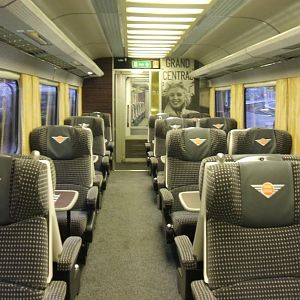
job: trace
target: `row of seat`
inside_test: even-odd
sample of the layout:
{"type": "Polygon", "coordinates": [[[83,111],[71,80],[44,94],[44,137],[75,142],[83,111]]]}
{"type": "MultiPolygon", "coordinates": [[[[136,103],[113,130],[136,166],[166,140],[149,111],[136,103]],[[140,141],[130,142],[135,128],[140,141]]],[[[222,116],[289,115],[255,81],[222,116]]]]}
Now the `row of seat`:
{"type": "MultiPolygon", "coordinates": [[[[210,257],[209,262],[204,260],[205,267],[210,263],[213,267],[217,266],[212,262],[215,251],[222,253],[223,249],[217,240],[210,249],[211,253],[206,253],[205,238],[206,230],[203,221],[207,219],[207,203],[201,199],[209,199],[218,205],[214,216],[226,221],[227,210],[231,209],[232,214],[238,213],[242,205],[236,203],[241,199],[235,195],[241,186],[236,177],[242,172],[238,171],[232,175],[233,166],[239,170],[240,163],[243,167],[243,173],[248,175],[254,180],[260,178],[257,174],[263,174],[267,177],[273,173],[272,169],[274,164],[274,171],[280,173],[281,162],[292,161],[298,161],[299,158],[288,155],[291,150],[292,142],[290,134],[281,130],[262,129],[234,130],[228,131],[228,137],[231,153],[218,156],[218,153],[227,153],[227,143],[226,132],[219,130],[224,126],[214,129],[191,127],[185,129],[185,124],[192,124],[193,120],[187,120],[183,119],[177,128],[172,128],[173,120],[170,121],[171,127],[166,133],[164,160],[164,173],[162,183],[158,185],[159,191],[157,200],[158,206],[162,209],[163,225],[167,242],[171,244],[175,240],[181,265],[178,272],[178,287],[183,299],[191,299],[191,281],[203,278],[203,258],[210,257]],[[201,202],[200,214],[193,209],[188,209],[181,200],[182,194],[191,195],[189,201],[199,207],[201,202]],[[211,176],[206,174],[206,167],[211,165],[218,165],[211,176]],[[217,181],[217,187],[211,184],[212,179],[217,181]],[[195,248],[200,252],[201,260],[197,255],[195,248]],[[268,164],[258,164],[267,159],[268,164]],[[230,204],[224,204],[227,196],[230,204]],[[223,179],[228,181],[227,185],[223,184],[223,179]],[[251,160],[245,163],[241,160],[251,160]],[[210,199],[216,197],[214,201],[210,199]]],[[[195,299],[242,299],[244,286],[248,284],[253,287],[256,283],[251,282],[244,285],[239,283],[237,287],[228,287],[228,291],[223,293],[224,286],[209,285],[211,279],[207,279],[207,269],[204,268],[204,281],[193,283],[193,295],[195,299]]],[[[269,190],[269,199],[277,191],[278,185],[271,180],[252,185],[259,191],[264,189],[269,190]]],[[[270,293],[277,299],[272,280],[265,298],[260,298],[261,291],[257,292],[253,298],[245,293],[247,299],[274,299],[269,297],[270,293]]],[[[260,207],[252,207],[251,198],[257,196],[254,189],[247,198],[250,213],[255,216],[260,207]]],[[[298,299],[299,295],[299,278],[291,281],[293,285],[298,284],[294,289],[298,294],[292,293],[292,297],[281,299],[298,299]]],[[[168,124],[168,119],[159,118],[154,122],[168,124]]],[[[220,272],[210,270],[210,277],[214,278],[214,272],[220,272]]],[[[265,212],[262,212],[258,223],[262,220],[265,212]]],[[[218,276],[225,276],[226,268],[218,276]]],[[[244,266],[240,260],[242,268],[237,271],[242,273],[244,266]]],[[[242,243],[241,247],[247,247],[247,243],[242,243]]],[[[292,177],[288,177],[290,182],[294,182],[292,177]]],[[[265,206],[265,210],[271,209],[273,214],[272,208],[265,206]]],[[[238,246],[238,242],[234,238],[234,243],[238,246]]],[[[280,218],[275,217],[277,223],[280,218]]],[[[230,261],[234,265],[234,258],[230,261]]],[[[221,259],[220,264],[218,268],[223,264],[221,259]]],[[[278,209],[286,210],[280,206],[278,209]]],[[[248,177],[243,174],[243,179],[248,177]]],[[[219,238],[218,233],[215,238],[219,238]]],[[[222,241],[226,244],[226,239],[222,241]]]]}
{"type": "Polygon", "coordinates": [[[5,193],[6,200],[0,203],[1,208],[1,241],[9,232],[13,236],[24,236],[24,240],[13,239],[6,244],[22,249],[16,257],[3,247],[3,271],[0,283],[0,299],[9,299],[8,295],[15,299],[65,299],[74,299],[79,292],[81,267],[85,264],[89,244],[92,242],[97,213],[101,207],[102,197],[110,170],[110,163],[112,159],[113,143],[111,136],[105,134],[104,119],[98,115],[91,116],[71,117],[65,120],[66,125],[58,126],[44,126],[34,129],[30,135],[30,145],[34,157],[28,156],[17,157],[5,156],[0,157],[1,172],[0,177],[0,192],[5,193]],[[70,211],[55,211],[53,199],[58,201],[65,191],[74,193],[76,201],[70,211]],[[26,224],[33,218],[32,223],[42,229],[35,230],[26,224]],[[59,281],[50,284],[52,276],[59,281]],[[45,218],[41,221],[34,219],[38,217],[45,218]],[[48,169],[44,170],[43,164],[46,164],[48,169]],[[17,233],[19,227],[25,229],[17,233]],[[41,255],[36,255],[37,251],[41,251],[41,255]],[[24,254],[24,263],[20,262],[24,254]],[[12,224],[20,221],[24,223],[12,224]],[[32,247],[34,252],[30,253],[32,247]]]}

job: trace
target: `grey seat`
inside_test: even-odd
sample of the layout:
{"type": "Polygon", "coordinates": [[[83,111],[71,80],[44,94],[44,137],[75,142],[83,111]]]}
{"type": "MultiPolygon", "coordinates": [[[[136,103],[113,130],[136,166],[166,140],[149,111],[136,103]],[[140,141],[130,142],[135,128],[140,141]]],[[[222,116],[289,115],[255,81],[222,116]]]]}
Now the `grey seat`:
{"type": "MultiPolygon", "coordinates": [[[[80,256],[82,262],[85,262],[85,258],[87,253],[88,247],[93,238],[93,230],[95,225],[98,188],[93,186],[94,174],[94,169],[92,155],[92,132],[83,128],[78,128],[67,126],[54,126],[43,126],[35,129],[31,132],[30,139],[30,146],[32,150],[37,150],[43,155],[50,157],[54,162],[56,173],[56,188],[59,190],[74,190],[79,192],[78,199],[71,212],[71,221],[70,234],[73,236],[81,236],[83,243],[83,247],[80,256]]],[[[67,238],[69,231],[67,227],[67,220],[66,213],[60,212],[57,214],[61,235],[63,239],[67,238]]]]}
{"type": "Polygon", "coordinates": [[[66,271],[70,274],[70,259],[73,263],[81,244],[81,238],[69,238],[63,246],[53,239],[52,223],[53,219],[49,210],[49,204],[54,202],[52,198],[50,203],[50,196],[53,192],[48,184],[51,180],[49,168],[43,162],[18,157],[0,156],[0,176],[1,180],[0,189],[1,198],[0,221],[0,253],[0,299],[65,299],[67,288],[66,282],[60,281],[52,281],[53,275],[53,260],[56,261],[56,271],[60,273],[66,271]]]}
{"type": "Polygon", "coordinates": [[[237,128],[237,122],[236,120],[232,118],[218,117],[212,117],[210,118],[201,118],[199,121],[199,127],[208,128],[214,128],[224,130],[226,133],[226,135],[232,130],[237,128]]]}
{"type": "MultiPolygon", "coordinates": [[[[233,290],[228,294],[225,286],[212,293],[208,288],[218,272],[224,279],[227,275],[232,278],[232,271],[236,269],[234,277],[244,281],[248,274],[256,269],[250,265],[254,263],[258,267],[264,264],[260,251],[261,241],[265,240],[268,244],[268,233],[265,228],[261,230],[252,227],[261,227],[242,223],[247,220],[249,207],[251,216],[261,221],[268,218],[266,211],[272,211],[271,206],[257,207],[260,202],[271,203],[270,198],[274,196],[270,194],[268,199],[260,194],[264,189],[260,183],[268,182],[275,183],[274,174],[279,174],[279,181],[281,177],[290,180],[285,172],[281,173],[275,169],[284,169],[286,165],[295,164],[299,166],[300,157],[288,155],[272,155],[253,155],[249,156],[241,155],[233,156],[227,155],[228,163],[224,163],[226,156],[219,163],[206,162],[201,199],[201,206],[193,246],[187,236],[180,236],[175,238],[178,253],[181,265],[180,273],[182,277],[180,290],[184,299],[190,299],[192,294],[188,284],[193,280],[203,278],[205,280],[192,283],[193,294],[195,299],[281,299],[272,294],[265,298],[263,293],[258,297],[256,293],[233,296],[240,284],[232,284],[233,290]],[[255,238],[259,245],[252,246],[248,243],[252,228],[255,235],[259,231],[266,234],[255,238]],[[254,182],[253,186],[241,183],[240,175],[244,179],[254,182]],[[250,254],[245,256],[246,248],[258,254],[259,258],[250,254]],[[214,255],[218,252],[227,253],[224,257],[215,259],[214,255]],[[218,227],[215,231],[208,226],[208,219],[218,227]],[[214,243],[225,246],[210,245],[213,235],[218,239],[214,243]],[[216,234],[224,224],[226,227],[224,233],[216,234]],[[229,235],[225,233],[231,225],[233,233],[229,235]],[[241,188],[247,185],[249,190],[241,192],[241,188]],[[212,269],[218,264],[219,266],[215,273],[212,269]],[[204,274],[201,266],[204,259],[204,274]],[[232,247],[238,249],[231,254],[232,247]],[[245,196],[249,195],[247,200],[241,199],[245,196]],[[245,264],[238,266],[243,259],[245,264]],[[262,197],[257,203],[257,197],[262,197]],[[247,232],[247,237],[242,235],[247,232]],[[215,260],[217,264],[211,263],[215,260]],[[220,297],[215,298],[218,293],[220,297]]],[[[285,207],[280,206],[279,210],[285,211],[285,207]]],[[[271,259],[267,262],[273,261],[276,265],[276,259],[271,259]]],[[[297,299],[298,298],[288,298],[282,297],[282,299],[297,299]]],[[[272,191],[278,190],[278,184],[272,191]]],[[[270,246],[263,245],[265,250],[270,246]]],[[[254,282],[250,281],[249,286],[254,282]]]]}
{"type": "Polygon", "coordinates": [[[181,204],[179,198],[179,193],[189,191],[198,191],[199,175],[199,171],[201,162],[204,158],[215,155],[220,152],[226,152],[226,137],[225,132],[217,129],[197,128],[187,128],[169,131],[167,135],[166,146],[166,153],[165,176],[166,188],[159,189],[159,194],[162,205],[163,223],[163,227],[165,231],[167,242],[172,242],[175,236],[184,234],[189,236],[192,240],[195,230],[197,221],[198,213],[194,212],[186,211],[181,204]]]}
{"type": "Polygon", "coordinates": [[[95,185],[97,185],[99,189],[98,192],[98,197],[97,208],[101,208],[101,195],[103,191],[106,187],[107,180],[110,170],[110,165],[109,158],[106,154],[106,146],[104,134],[104,121],[101,117],[85,116],[74,116],[68,118],[64,120],[64,124],[72,126],[78,126],[92,130],[93,138],[93,153],[96,157],[96,161],[94,164],[97,176],[96,177],[96,181],[95,185]]]}
{"type": "Polygon", "coordinates": [[[171,130],[175,130],[180,128],[195,127],[196,125],[196,121],[192,119],[187,119],[175,117],[169,117],[166,119],[157,119],[155,122],[154,145],[154,156],[150,158],[150,166],[151,172],[153,179],[153,185],[155,192],[165,185],[164,180],[164,174],[163,172],[164,168],[164,164],[162,159],[166,154],[166,138],[167,132],[171,130]]]}
{"type": "Polygon", "coordinates": [[[228,138],[228,148],[229,154],[290,154],[292,146],[292,138],[290,134],[286,131],[282,130],[262,128],[252,128],[248,129],[239,129],[233,130],[229,133],[228,138]]]}
{"type": "Polygon", "coordinates": [[[194,111],[196,112],[189,112],[185,114],[182,114],[182,117],[185,118],[210,118],[210,115],[208,113],[200,112],[194,111]]]}

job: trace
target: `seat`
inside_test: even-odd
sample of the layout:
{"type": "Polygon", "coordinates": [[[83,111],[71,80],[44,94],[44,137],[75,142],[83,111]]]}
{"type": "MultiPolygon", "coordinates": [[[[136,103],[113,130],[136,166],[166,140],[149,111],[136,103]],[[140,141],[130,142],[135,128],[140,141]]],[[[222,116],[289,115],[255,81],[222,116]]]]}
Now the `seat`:
{"type": "Polygon", "coordinates": [[[93,136],[93,153],[96,158],[94,164],[97,176],[96,177],[96,181],[95,185],[97,185],[99,189],[98,190],[98,197],[97,208],[99,209],[101,206],[101,195],[103,191],[106,187],[107,180],[110,170],[110,165],[109,158],[106,154],[106,147],[104,135],[104,121],[101,117],[85,116],[72,116],[64,120],[65,125],[75,126],[79,126],[85,128],[91,129],[93,136]]]}
{"type": "Polygon", "coordinates": [[[182,117],[185,118],[210,118],[210,115],[208,113],[200,112],[194,111],[196,112],[190,112],[182,114],[182,117]]]}
{"type": "Polygon", "coordinates": [[[192,119],[187,119],[175,117],[169,117],[165,119],[157,119],[155,122],[154,145],[154,156],[150,158],[150,168],[153,179],[153,186],[156,193],[160,188],[165,186],[164,179],[164,174],[163,172],[164,168],[164,164],[162,160],[162,156],[164,160],[166,153],[166,135],[169,130],[175,130],[180,128],[195,127],[196,125],[196,121],[192,119]]]}
{"type": "Polygon", "coordinates": [[[153,149],[154,137],[155,125],[155,121],[158,119],[164,119],[168,117],[168,114],[164,113],[159,113],[155,115],[150,115],[148,121],[148,135],[147,142],[145,143],[146,155],[146,159],[147,165],[149,168],[150,164],[150,157],[152,157],[154,156],[153,149]]]}
{"type": "Polygon", "coordinates": [[[71,222],[70,231],[67,225],[67,217],[65,212],[58,212],[57,215],[61,235],[63,240],[67,238],[69,234],[73,236],[78,236],[82,238],[83,245],[80,255],[80,261],[84,263],[87,253],[89,244],[93,239],[93,230],[95,225],[98,188],[93,186],[94,170],[92,155],[92,134],[90,130],[62,125],[62,126],[51,125],[35,128],[30,135],[30,144],[31,150],[36,150],[52,159],[55,166],[56,174],[56,188],[59,190],[76,190],[79,194],[78,199],[71,211],[71,222]]]}
{"type": "Polygon", "coordinates": [[[83,116],[88,116],[99,117],[103,119],[104,121],[104,134],[106,146],[106,156],[109,156],[110,164],[110,169],[112,169],[112,165],[114,146],[114,142],[113,138],[112,129],[111,114],[107,113],[99,112],[93,112],[89,113],[83,113],[83,116]]]}
{"type": "MultiPolygon", "coordinates": [[[[271,176],[273,172],[269,171],[277,168],[281,169],[283,165],[295,164],[300,164],[300,157],[296,157],[291,155],[279,155],[252,155],[248,156],[242,155],[226,155],[217,162],[210,162],[217,159],[208,158],[205,164],[205,168],[201,198],[201,206],[193,246],[188,236],[179,236],[175,238],[180,264],[178,275],[178,279],[179,289],[183,299],[191,299],[190,281],[203,278],[202,262],[204,258],[204,268],[208,268],[209,272],[213,273],[212,269],[207,266],[215,259],[212,258],[213,252],[223,251],[224,247],[212,246],[208,250],[207,243],[211,241],[211,237],[218,231],[209,231],[209,237],[208,239],[207,221],[213,200],[220,207],[213,209],[213,213],[219,215],[211,219],[212,223],[217,218],[228,218],[228,211],[233,214],[232,218],[240,217],[241,208],[244,210],[248,207],[257,209],[256,204],[252,202],[255,198],[256,193],[263,190],[257,180],[275,182],[272,178],[263,176],[271,176]],[[241,204],[241,181],[237,178],[241,172],[240,165],[243,165],[243,170],[252,164],[251,171],[244,172],[243,178],[251,178],[256,180],[256,184],[250,188],[250,192],[243,191],[242,195],[247,195],[250,200],[247,207],[244,203],[241,204]],[[229,202],[226,201],[230,198],[229,202]]],[[[217,262],[219,266],[217,272],[222,271],[225,279],[227,267],[224,265],[230,261],[232,267],[235,264],[236,256],[240,252],[247,266],[249,259],[253,262],[256,258],[250,255],[244,255],[243,251],[244,247],[252,248],[256,254],[261,250],[246,243],[251,239],[246,238],[251,229],[243,224],[232,228],[232,234],[229,234],[228,228],[224,229],[228,233],[219,234],[217,243],[223,244],[227,248],[233,249],[231,244],[235,244],[237,251],[234,251],[232,262],[229,254],[217,262]],[[236,229],[241,230],[245,235],[242,237],[237,234],[235,241],[236,229]],[[233,237],[233,240],[227,241],[233,237]]],[[[205,284],[202,280],[192,284],[193,294],[195,299],[217,299],[210,292],[207,286],[207,274],[205,270],[204,275],[205,284]],[[206,291],[206,294],[201,293],[206,291]]],[[[221,296],[219,299],[285,299],[287,298],[264,298],[248,296],[243,297],[240,295],[236,298],[231,298],[231,292],[229,297],[221,296]]],[[[236,271],[235,276],[244,280],[243,276],[248,272],[236,271]]],[[[218,229],[224,224],[229,226],[231,221],[227,219],[218,223],[218,229]]],[[[260,214],[261,219],[268,215],[264,210],[260,214]]],[[[263,258],[261,256],[257,263],[258,265],[262,262],[263,258]]],[[[199,188],[202,181],[200,173],[199,180],[199,188]]],[[[234,268],[229,267],[229,272],[228,277],[234,268]]],[[[266,236],[260,238],[268,240],[266,231],[266,236]]],[[[252,213],[255,217],[256,212],[252,210],[252,213]]],[[[266,252],[268,247],[264,245],[266,252]]],[[[244,266],[245,270],[248,268],[244,266]]]]}
{"type": "Polygon", "coordinates": [[[213,128],[220,129],[225,131],[227,136],[229,131],[230,131],[237,128],[237,122],[236,120],[232,118],[218,117],[213,117],[209,118],[201,118],[199,121],[199,127],[208,128],[213,128]]]}
{"type": "MultiPolygon", "coordinates": [[[[67,288],[66,282],[60,281],[53,281],[53,261],[56,261],[56,272],[70,274],[74,271],[75,263],[81,243],[81,239],[77,237],[67,239],[62,247],[60,240],[54,238],[53,232],[56,218],[52,218],[50,204],[53,208],[53,194],[50,169],[45,163],[27,158],[0,155],[0,176],[1,180],[0,189],[1,198],[0,221],[0,253],[0,299],[65,299],[67,288]]],[[[66,300],[76,298],[70,298],[70,290],[69,288],[66,300]]],[[[70,281],[67,286],[70,288],[70,281]]]]}
{"type": "Polygon", "coordinates": [[[240,129],[232,130],[228,136],[228,148],[229,154],[272,154],[290,154],[292,146],[292,137],[287,131],[275,129],[259,128],[250,128],[248,129],[240,129]]]}
{"type": "Polygon", "coordinates": [[[169,243],[173,242],[175,236],[184,234],[189,236],[192,241],[193,238],[199,213],[185,210],[179,199],[180,193],[190,191],[199,191],[199,171],[201,162],[204,158],[216,155],[220,152],[226,152],[226,136],[224,131],[213,129],[194,127],[196,128],[187,128],[169,131],[167,135],[166,146],[166,153],[165,176],[166,188],[159,189],[159,198],[161,202],[163,218],[163,225],[167,242],[169,243]]]}

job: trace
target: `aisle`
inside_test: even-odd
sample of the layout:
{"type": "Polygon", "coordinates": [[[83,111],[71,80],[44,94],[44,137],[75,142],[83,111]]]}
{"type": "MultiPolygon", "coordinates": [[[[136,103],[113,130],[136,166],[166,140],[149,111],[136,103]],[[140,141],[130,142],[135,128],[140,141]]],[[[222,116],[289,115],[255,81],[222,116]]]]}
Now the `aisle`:
{"type": "Polygon", "coordinates": [[[94,239],[89,250],[87,263],[83,271],[81,282],[81,289],[78,300],[96,300],[100,299],[111,300],[127,300],[168,299],[177,300],[181,299],[177,291],[176,280],[176,268],[170,246],[165,243],[161,227],[161,214],[154,202],[154,194],[151,184],[151,179],[145,171],[113,171],[110,176],[108,185],[104,195],[103,207],[98,216],[94,239]]]}

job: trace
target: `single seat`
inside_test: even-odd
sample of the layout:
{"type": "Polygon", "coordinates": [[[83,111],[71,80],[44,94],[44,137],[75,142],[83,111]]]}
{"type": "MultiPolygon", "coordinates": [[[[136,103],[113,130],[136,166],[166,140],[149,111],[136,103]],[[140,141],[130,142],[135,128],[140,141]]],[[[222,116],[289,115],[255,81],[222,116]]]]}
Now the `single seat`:
{"type": "Polygon", "coordinates": [[[195,127],[196,125],[196,121],[192,119],[187,119],[175,117],[170,117],[166,119],[157,119],[155,122],[154,147],[154,156],[150,158],[150,166],[151,172],[153,179],[153,186],[156,193],[160,188],[165,186],[164,179],[164,172],[163,174],[164,167],[164,163],[162,160],[162,156],[164,160],[166,153],[166,135],[169,130],[176,130],[180,128],[195,127]]]}
{"type": "Polygon", "coordinates": [[[181,192],[194,191],[198,191],[200,162],[205,158],[211,156],[216,155],[220,152],[226,152],[226,137],[225,132],[217,129],[199,128],[186,128],[170,131],[168,133],[166,143],[166,152],[165,177],[166,187],[159,190],[159,198],[162,204],[163,226],[168,244],[173,241],[175,236],[184,234],[189,236],[192,241],[195,230],[198,216],[197,212],[186,211],[179,200],[179,195],[181,192]]]}
{"type": "Polygon", "coordinates": [[[148,135],[147,142],[145,143],[146,155],[146,159],[147,165],[149,168],[150,164],[150,157],[152,157],[154,156],[153,149],[154,139],[155,125],[155,121],[158,119],[166,119],[168,116],[168,114],[164,113],[159,113],[155,115],[150,115],[148,121],[148,135]]]}
{"type": "MultiPolygon", "coordinates": [[[[81,243],[81,239],[77,237],[67,239],[62,247],[61,241],[54,238],[55,219],[51,214],[50,203],[53,207],[53,194],[50,169],[45,163],[28,158],[5,156],[1,155],[0,160],[0,176],[1,180],[0,189],[1,198],[0,221],[0,266],[0,299],[65,299],[66,293],[66,283],[62,281],[52,281],[53,273],[53,261],[56,261],[56,272],[68,273],[71,279],[71,274],[75,267],[75,260],[78,254],[81,243]]],[[[70,290],[66,299],[75,299],[70,297],[70,290]]]]}
{"type": "Polygon", "coordinates": [[[209,118],[201,118],[199,121],[199,127],[208,128],[214,128],[224,130],[226,134],[227,135],[229,131],[230,131],[237,128],[237,122],[236,120],[232,118],[218,117],[213,117],[209,118]]]}
{"type": "Polygon", "coordinates": [[[207,113],[195,111],[196,112],[189,112],[185,114],[182,114],[182,117],[185,118],[210,118],[210,115],[207,113]]]}
{"type": "Polygon", "coordinates": [[[112,165],[114,146],[114,142],[113,138],[112,129],[111,114],[107,113],[99,112],[93,112],[89,113],[83,113],[83,116],[88,116],[99,117],[103,119],[104,121],[104,134],[106,146],[106,156],[109,156],[110,162],[110,169],[112,169],[112,165]]]}
{"type": "Polygon", "coordinates": [[[78,128],[67,126],[61,126],[52,125],[36,128],[31,132],[30,139],[30,146],[32,150],[37,150],[43,155],[50,157],[54,162],[56,173],[56,189],[61,190],[74,190],[79,192],[78,199],[71,212],[71,222],[70,231],[67,225],[67,217],[65,212],[58,212],[57,214],[61,235],[63,239],[67,238],[69,231],[72,236],[81,236],[83,243],[83,247],[80,256],[81,261],[85,262],[88,247],[93,238],[93,230],[95,225],[96,215],[96,209],[98,193],[98,188],[93,186],[94,172],[92,149],[92,132],[83,128],[78,128]]]}
{"type": "Polygon", "coordinates": [[[64,125],[78,126],[92,130],[93,138],[93,153],[96,157],[96,161],[94,163],[95,168],[96,172],[96,184],[99,188],[98,193],[98,197],[97,208],[101,208],[101,195],[103,191],[106,188],[107,178],[110,171],[110,165],[109,158],[106,154],[106,148],[104,134],[104,121],[101,117],[85,116],[73,116],[64,120],[64,125]]]}
{"type": "MultiPolygon", "coordinates": [[[[223,203],[223,199],[231,195],[238,198],[236,188],[240,187],[236,180],[233,180],[231,175],[232,167],[240,164],[255,164],[263,162],[267,162],[268,165],[282,163],[288,163],[293,162],[300,163],[300,157],[285,155],[269,154],[267,155],[252,155],[248,156],[242,155],[226,155],[221,158],[218,163],[211,161],[217,161],[217,157],[205,159],[201,163],[205,165],[204,179],[201,178],[201,171],[199,177],[199,189],[203,180],[203,186],[201,195],[201,209],[199,215],[194,241],[192,246],[190,239],[186,236],[179,236],[175,238],[178,253],[180,262],[180,266],[178,274],[178,285],[183,299],[191,299],[191,295],[190,282],[193,280],[203,278],[202,262],[206,255],[204,241],[206,216],[207,198],[210,202],[211,197],[215,195],[220,207],[220,215],[226,215],[227,209],[231,206],[233,210],[237,210],[240,206],[238,200],[235,205],[223,203]],[[231,176],[229,181],[235,184],[227,183],[225,184],[221,178],[217,179],[220,176],[231,176]],[[208,173],[209,168],[215,168],[214,173],[208,173]],[[214,185],[210,184],[212,179],[215,183],[214,185]]],[[[207,298],[202,295],[202,298],[196,297],[196,299],[216,299],[210,298],[208,293],[207,298]]],[[[257,299],[250,297],[242,297],[236,299],[257,299]]],[[[228,245],[227,241],[224,241],[224,244],[228,245]]],[[[255,173],[253,177],[258,178],[255,173]]],[[[237,241],[237,248],[240,243],[237,241]]],[[[260,172],[260,167],[256,170],[260,172]]],[[[253,195],[249,193],[251,199],[253,195]]],[[[199,286],[195,289],[200,290],[199,286]]],[[[225,240],[228,236],[224,236],[225,240]]],[[[204,265],[207,263],[205,260],[204,265]]]]}
{"type": "Polygon", "coordinates": [[[229,133],[228,138],[228,148],[229,154],[282,154],[290,154],[292,146],[292,138],[290,134],[286,131],[282,130],[262,128],[251,128],[249,129],[239,129],[233,130],[229,133]]]}

